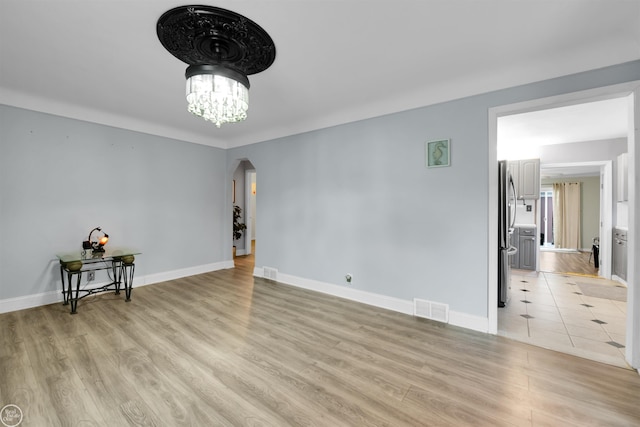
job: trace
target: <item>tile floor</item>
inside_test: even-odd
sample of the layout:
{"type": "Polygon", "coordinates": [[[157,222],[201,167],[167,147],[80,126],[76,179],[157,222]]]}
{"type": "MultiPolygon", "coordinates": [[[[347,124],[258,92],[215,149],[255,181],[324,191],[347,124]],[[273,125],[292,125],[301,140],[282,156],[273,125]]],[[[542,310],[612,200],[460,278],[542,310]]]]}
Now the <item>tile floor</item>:
{"type": "Polygon", "coordinates": [[[580,283],[595,283],[610,286],[624,286],[619,283],[600,278],[541,272],[531,272],[520,270],[512,270],[511,300],[506,307],[498,309],[498,334],[521,341],[621,367],[630,368],[625,359],[626,302],[587,296],[583,294],[579,286],[580,283]]]}

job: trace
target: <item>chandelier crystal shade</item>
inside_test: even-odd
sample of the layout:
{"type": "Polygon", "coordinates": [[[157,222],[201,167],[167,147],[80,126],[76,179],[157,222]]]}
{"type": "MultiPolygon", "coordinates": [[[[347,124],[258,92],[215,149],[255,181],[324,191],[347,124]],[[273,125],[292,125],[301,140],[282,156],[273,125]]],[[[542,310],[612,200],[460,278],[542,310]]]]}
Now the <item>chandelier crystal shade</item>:
{"type": "Polygon", "coordinates": [[[157,34],[164,47],[177,58],[190,65],[186,71],[186,95],[189,112],[212,122],[218,127],[225,123],[239,122],[246,119],[249,105],[249,82],[247,75],[258,73],[268,68],[275,59],[275,47],[269,35],[260,27],[252,21],[234,12],[210,6],[181,6],[168,11],[161,16],[157,25],[157,34]]]}
{"type": "MultiPolygon", "coordinates": [[[[212,122],[219,128],[224,123],[231,123],[246,120],[249,101],[248,78],[246,85],[239,81],[221,74],[216,74],[214,70],[208,70],[204,67],[199,67],[202,74],[187,75],[186,90],[186,96],[188,104],[188,111],[193,114],[212,122]]],[[[189,70],[196,67],[189,67],[189,70]]]]}

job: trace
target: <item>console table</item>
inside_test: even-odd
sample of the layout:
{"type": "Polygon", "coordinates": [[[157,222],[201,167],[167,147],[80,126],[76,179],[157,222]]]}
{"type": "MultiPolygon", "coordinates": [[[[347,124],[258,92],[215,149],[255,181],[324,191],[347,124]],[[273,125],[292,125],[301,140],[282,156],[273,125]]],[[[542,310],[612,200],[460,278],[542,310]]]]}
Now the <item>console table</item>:
{"type": "Polygon", "coordinates": [[[102,252],[94,251],[90,249],[72,252],[55,254],[60,262],[60,267],[64,305],[71,304],[71,314],[76,314],[78,300],[95,293],[110,291],[120,294],[121,286],[125,292],[125,301],[130,301],[135,267],[135,255],[142,253],[132,248],[115,247],[106,249],[102,252]],[[98,287],[81,289],[80,286],[83,273],[95,272],[99,270],[107,270],[111,280],[108,284],[98,287]],[[73,288],[73,281],[75,275],[76,283],[75,292],[73,288]]]}

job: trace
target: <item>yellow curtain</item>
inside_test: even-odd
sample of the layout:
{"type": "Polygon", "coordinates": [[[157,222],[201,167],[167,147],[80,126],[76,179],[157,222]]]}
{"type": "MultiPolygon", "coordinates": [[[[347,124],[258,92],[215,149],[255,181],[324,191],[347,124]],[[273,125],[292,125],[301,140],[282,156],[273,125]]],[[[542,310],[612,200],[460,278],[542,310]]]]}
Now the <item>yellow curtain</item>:
{"type": "Polygon", "coordinates": [[[554,246],[557,248],[563,248],[576,250],[580,249],[581,235],[580,236],[581,222],[581,217],[580,213],[581,209],[580,182],[553,183],[554,237],[554,246]]]}

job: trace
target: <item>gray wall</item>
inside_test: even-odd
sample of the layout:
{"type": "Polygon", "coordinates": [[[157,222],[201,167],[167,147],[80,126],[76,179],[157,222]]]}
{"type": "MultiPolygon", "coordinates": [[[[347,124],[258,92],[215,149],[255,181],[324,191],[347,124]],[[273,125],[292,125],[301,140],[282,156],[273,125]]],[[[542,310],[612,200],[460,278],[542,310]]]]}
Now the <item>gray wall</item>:
{"type": "Polygon", "coordinates": [[[260,189],[257,196],[256,266],[277,268],[280,272],[331,284],[345,285],[344,274],[353,274],[352,288],[401,299],[422,298],[449,304],[452,311],[487,317],[488,281],[487,241],[496,237],[487,235],[488,211],[488,174],[497,172],[488,170],[488,108],[634,80],[640,76],[640,61],[627,64],[472,97],[387,116],[228,150],[228,165],[248,158],[256,168],[260,189]],[[432,169],[425,168],[425,141],[452,138],[451,167],[432,169]]]}
{"type": "Polygon", "coordinates": [[[136,275],[142,277],[231,259],[231,179],[240,160],[249,159],[258,173],[256,265],[278,268],[280,272],[343,286],[345,273],[353,274],[352,288],[401,299],[422,298],[449,304],[453,311],[487,317],[488,277],[488,232],[488,176],[488,139],[488,108],[538,98],[634,80],[640,76],[640,61],[631,63],[458,100],[401,113],[224,151],[217,149],[13,108],[0,106],[0,299],[56,291],[59,281],[54,253],[78,247],[90,229],[100,225],[113,237],[109,244],[137,246],[145,253],[138,257],[136,275]],[[444,138],[452,138],[451,167],[432,169],[425,168],[425,141],[444,138]]]}
{"type": "Polygon", "coordinates": [[[222,261],[224,257],[224,248],[231,240],[226,201],[229,194],[225,169],[225,155],[223,150],[0,105],[0,300],[59,290],[59,269],[54,253],[79,249],[92,227],[101,226],[110,236],[109,246],[133,246],[142,251],[136,262],[136,276],[140,277],[222,261]]]}

